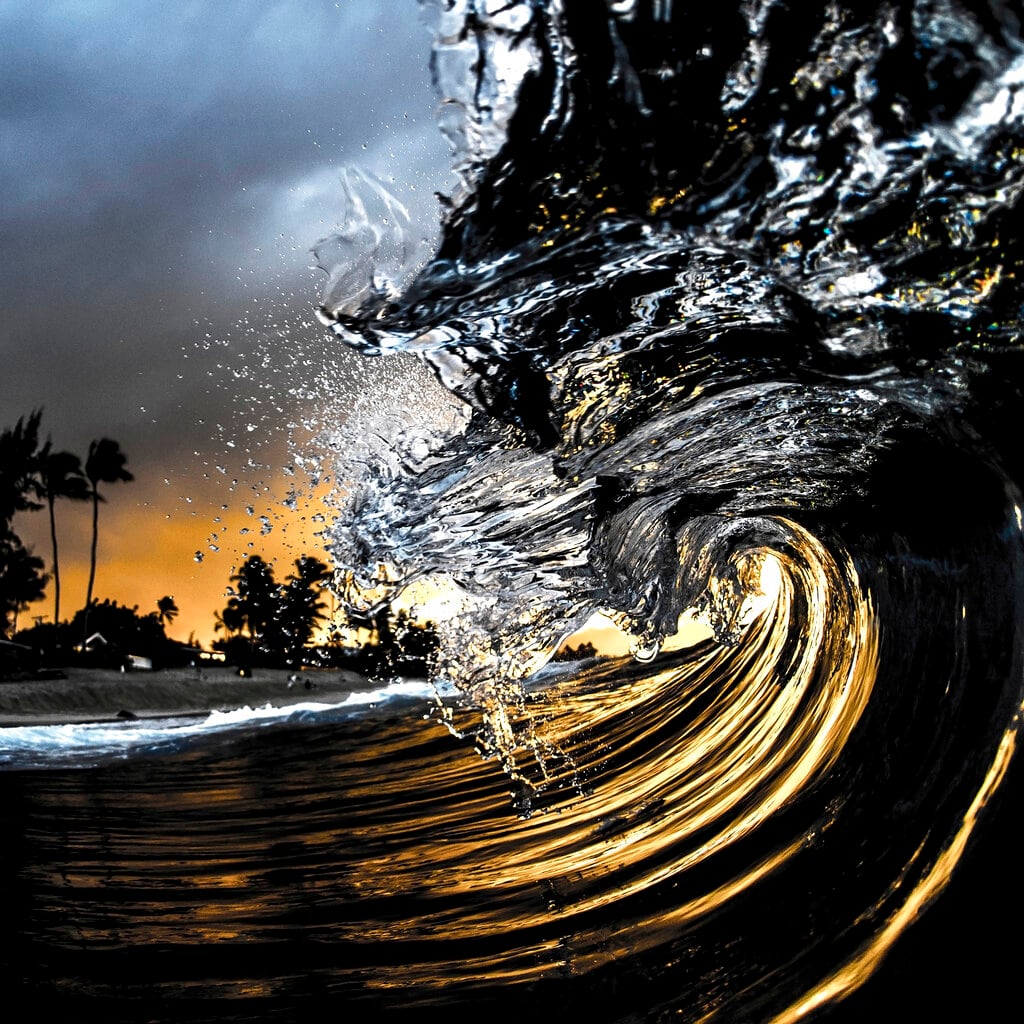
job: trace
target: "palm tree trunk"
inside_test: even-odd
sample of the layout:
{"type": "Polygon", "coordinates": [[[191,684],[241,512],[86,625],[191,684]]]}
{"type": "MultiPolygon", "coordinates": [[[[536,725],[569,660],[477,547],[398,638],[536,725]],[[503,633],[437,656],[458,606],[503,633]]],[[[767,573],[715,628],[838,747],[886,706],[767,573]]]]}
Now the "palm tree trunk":
{"type": "Polygon", "coordinates": [[[93,509],[92,532],[90,564],[90,571],[87,588],[86,604],[83,616],[84,631],[83,644],[88,638],[88,617],[91,604],[97,563],[98,525],[98,516],[99,494],[94,484],[93,491],[93,509]]]}
{"type": "Polygon", "coordinates": [[[47,494],[48,503],[53,560],[54,604],[54,612],[55,638],[56,636],[56,629],[59,625],[60,593],[60,583],[57,533],[55,523],[54,496],[51,492],[47,494]]]}

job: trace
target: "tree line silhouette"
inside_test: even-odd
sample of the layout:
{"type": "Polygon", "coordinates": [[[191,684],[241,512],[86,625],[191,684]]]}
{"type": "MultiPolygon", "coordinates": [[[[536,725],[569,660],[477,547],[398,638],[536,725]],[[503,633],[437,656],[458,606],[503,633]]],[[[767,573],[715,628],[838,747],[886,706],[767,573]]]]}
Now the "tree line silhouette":
{"type": "Polygon", "coordinates": [[[365,617],[337,610],[333,598],[334,569],[318,559],[307,555],[295,560],[293,570],[282,584],[275,581],[273,569],[259,554],[250,555],[230,580],[227,605],[216,615],[215,631],[225,634],[214,641],[214,647],[224,652],[233,663],[246,666],[299,667],[306,663],[325,667],[343,664],[371,676],[385,677],[398,673],[430,674],[436,665],[438,637],[431,623],[415,624],[403,610],[395,614],[386,604],[365,617]],[[343,634],[343,627],[361,629],[370,636],[365,643],[356,647],[343,634]],[[312,640],[319,631],[322,641],[313,647],[312,640]]]}
{"type": "Polygon", "coordinates": [[[296,560],[294,570],[281,585],[275,580],[272,566],[259,555],[250,555],[230,581],[227,605],[216,616],[215,631],[225,633],[214,644],[238,663],[301,665],[305,651],[317,627],[326,617],[327,599],[333,570],[316,558],[304,556],[296,560]]]}
{"type": "MultiPolygon", "coordinates": [[[[41,436],[42,410],[36,410],[0,433],[0,635],[47,654],[51,660],[70,660],[73,653],[94,663],[126,666],[128,655],[145,656],[157,666],[185,663],[198,651],[193,636],[185,645],[168,639],[166,629],[180,612],[171,595],[156,600],[156,610],[144,613],[109,600],[95,600],[100,505],[105,501],[101,486],[133,480],[119,443],[107,437],[91,442],[84,460],[72,452],[59,450],[41,436]],[[60,565],[56,509],[59,499],[90,504],[92,528],[86,603],[70,620],[61,620],[60,565]],[[13,528],[16,514],[47,509],[52,560],[50,568],[22,542],[13,528]],[[42,598],[51,579],[53,583],[53,619],[18,631],[17,615],[42,598]]],[[[313,662],[324,665],[344,663],[367,674],[383,676],[403,671],[429,671],[436,660],[437,635],[430,624],[420,625],[384,606],[361,618],[338,612],[330,589],[335,570],[319,559],[302,555],[282,583],[275,580],[273,566],[254,553],[230,577],[225,608],[215,613],[215,648],[239,666],[296,667],[313,662]],[[345,627],[362,629],[369,639],[357,648],[347,642],[345,627]],[[313,639],[320,632],[322,641],[314,648],[313,639]]]]}

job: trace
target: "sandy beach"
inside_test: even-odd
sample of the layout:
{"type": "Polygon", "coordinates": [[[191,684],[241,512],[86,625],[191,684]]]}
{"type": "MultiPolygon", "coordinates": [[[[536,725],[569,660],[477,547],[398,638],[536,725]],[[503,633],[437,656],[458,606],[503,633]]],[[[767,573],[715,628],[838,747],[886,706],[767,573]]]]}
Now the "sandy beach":
{"type": "Polygon", "coordinates": [[[225,711],[242,707],[282,706],[309,701],[340,703],[352,693],[376,689],[381,685],[349,670],[304,670],[299,672],[271,669],[253,669],[251,677],[240,677],[237,669],[219,666],[143,672],[70,668],[63,670],[67,678],[0,682],[0,727],[86,722],[118,719],[200,715],[216,710],[225,711]]]}

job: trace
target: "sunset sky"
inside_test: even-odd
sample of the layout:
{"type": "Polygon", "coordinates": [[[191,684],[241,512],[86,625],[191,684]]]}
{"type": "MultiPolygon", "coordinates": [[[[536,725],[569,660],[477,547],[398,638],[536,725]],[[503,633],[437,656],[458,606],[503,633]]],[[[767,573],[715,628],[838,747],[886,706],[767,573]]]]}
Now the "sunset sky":
{"type": "MultiPolygon", "coordinates": [[[[97,595],[152,612],[159,597],[172,594],[182,612],[170,635],[208,640],[230,576],[248,552],[278,559],[278,579],[302,553],[319,554],[317,504],[283,505],[319,430],[337,423],[375,369],[328,337],[313,315],[322,279],[309,250],[342,216],[341,171],[353,166],[373,173],[409,206],[418,237],[429,241],[438,219],[435,191],[449,189],[449,148],[436,127],[436,99],[429,81],[429,32],[412,0],[304,0],[168,4],[151,1],[36,4],[28,0],[0,4],[2,147],[0,151],[2,290],[0,428],[42,407],[44,436],[84,457],[90,441],[107,435],[121,443],[135,481],[109,487],[101,515],[97,595]]],[[[62,619],[84,604],[90,529],[88,505],[58,505],[63,588],[62,619]]],[[[18,532],[50,566],[48,527],[43,511],[16,520],[18,532]]],[[[50,594],[21,618],[53,617],[50,594]]]]}

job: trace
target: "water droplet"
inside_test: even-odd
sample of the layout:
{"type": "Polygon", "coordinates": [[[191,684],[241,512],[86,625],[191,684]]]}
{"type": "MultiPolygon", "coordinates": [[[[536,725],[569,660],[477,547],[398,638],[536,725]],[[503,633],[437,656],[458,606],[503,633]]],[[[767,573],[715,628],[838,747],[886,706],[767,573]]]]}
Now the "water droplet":
{"type": "Polygon", "coordinates": [[[652,640],[645,643],[641,642],[634,647],[632,653],[634,660],[643,663],[648,663],[654,660],[660,652],[662,643],[658,640],[652,640]]]}

